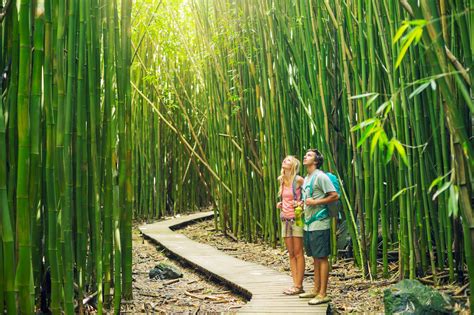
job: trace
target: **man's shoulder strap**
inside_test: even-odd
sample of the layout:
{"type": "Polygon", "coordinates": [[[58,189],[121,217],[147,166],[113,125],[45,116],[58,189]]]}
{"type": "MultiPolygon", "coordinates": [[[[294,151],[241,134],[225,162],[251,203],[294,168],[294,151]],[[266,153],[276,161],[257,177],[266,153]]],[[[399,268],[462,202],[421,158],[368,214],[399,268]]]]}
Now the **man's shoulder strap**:
{"type": "MultiPolygon", "coordinates": [[[[313,190],[314,184],[317,178],[320,174],[315,174],[311,177],[310,181],[309,186],[310,184],[309,191],[310,189],[309,195],[311,198],[313,194],[313,190]]],[[[317,171],[315,172],[317,173],[317,171]]]]}

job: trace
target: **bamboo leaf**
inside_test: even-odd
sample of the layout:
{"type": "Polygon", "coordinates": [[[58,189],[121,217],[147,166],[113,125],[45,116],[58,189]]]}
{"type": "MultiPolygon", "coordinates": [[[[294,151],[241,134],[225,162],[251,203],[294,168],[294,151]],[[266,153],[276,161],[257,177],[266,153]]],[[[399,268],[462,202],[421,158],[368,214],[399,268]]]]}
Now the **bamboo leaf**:
{"type": "Polygon", "coordinates": [[[410,24],[405,21],[404,21],[402,25],[397,31],[393,39],[392,44],[395,44],[401,37],[405,31],[410,25],[410,24]]]}
{"type": "Polygon", "coordinates": [[[404,193],[406,192],[407,188],[404,188],[399,191],[392,197],[391,202],[392,202],[404,193]]]}
{"type": "Polygon", "coordinates": [[[434,180],[432,182],[428,190],[428,193],[430,193],[432,189],[436,186],[443,180],[444,176],[440,176],[438,177],[434,180]]]}
{"type": "Polygon", "coordinates": [[[430,186],[429,185],[428,193],[430,193],[432,189],[440,183],[445,178],[450,174],[451,174],[453,170],[450,171],[444,175],[440,176],[433,180],[430,186]]]}
{"type": "Polygon", "coordinates": [[[373,124],[380,120],[376,119],[378,118],[370,118],[358,124],[351,128],[351,132],[352,132],[356,131],[373,124]]]}
{"type": "Polygon", "coordinates": [[[391,100],[384,102],[376,111],[376,115],[380,115],[383,111],[384,115],[385,116],[388,114],[387,110],[390,111],[392,107],[392,101],[391,100]]]}
{"type": "Polygon", "coordinates": [[[448,202],[448,214],[451,218],[452,215],[455,219],[456,218],[458,217],[459,203],[459,189],[457,185],[451,185],[450,188],[448,202]]]}
{"type": "Polygon", "coordinates": [[[398,140],[393,138],[392,140],[394,145],[402,160],[406,166],[409,166],[408,157],[407,159],[406,152],[403,146],[398,140]]]}
{"type": "Polygon", "coordinates": [[[388,143],[388,147],[387,152],[385,159],[385,164],[388,164],[392,158],[395,147],[394,143],[391,139],[388,143]]]}
{"type": "Polygon", "coordinates": [[[445,183],[444,183],[442,187],[436,191],[432,198],[432,200],[434,200],[442,193],[449,188],[452,184],[452,182],[447,182],[445,183]]]}
{"type": "Polygon", "coordinates": [[[377,146],[378,141],[381,135],[382,132],[383,134],[383,130],[382,128],[378,128],[378,131],[377,131],[372,139],[371,144],[370,151],[370,155],[373,156],[373,154],[375,151],[375,149],[377,146]]]}
{"type": "Polygon", "coordinates": [[[412,42],[415,40],[416,36],[416,32],[412,31],[407,35],[407,37],[400,51],[395,64],[395,68],[399,68],[397,67],[399,66],[412,42]]]}
{"type": "Polygon", "coordinates": [[[423,28],[419,27],[421,28],[417,28],[414,32],[415,32],[415,43],[417,43],[421,40],[423,32],[423,28]]]}
{"type": "Polygon", "coordinates": [[[414,19],[416,20],[412,20],[407,22],[409,25],[422,27],[426,25],[427,23],[428,22],[424,19],[414,19]]]}
{"type": "Polygon", "coordinates": [[[367,102],[365,106],[367,108],[376,100],[379,95],[380,94],[376,94],[372,96],[367,102]]]}
{"type": "Polygon", "coordinates": [[[422,84],[417,88],[409,95],[409,99],[411,99],[419,94],[423,91],[429,86],[431,85],[431,81],[427,82],[422,84]]]}
{"type": "Polygon", "coordinates": [[[415,188],[416,186],[417,185],[412,185],[414,186],[406,187],[400,190],[392,197],[391,202],[392,202],[402,195],[403,194],[409,190],[415,188]]]}
{"type": "Polygon", "coordinates": [[[353,100],[367,97],[375,95],[378,95],[378,93],[367,93],[363,94],[355,95],[349,98],[351,99],[352,100],[353,100]]]}
{"type": "Polygon", "coordinates": [[[374,126],[376,125],[370,125],[363,133],[357,144],[357,147],[359,147],[367,140],[370,135],[377,131],[377,128],[374,126]]]}
{"type": "Polygon", "coordinates": [[[382,131],[379,138],[378,142],[379,146],[379,150],[381,150],[381,151],[387,146],[388,142],[388,138],[384,129],[382,127],[381,129],[382,131]]]}

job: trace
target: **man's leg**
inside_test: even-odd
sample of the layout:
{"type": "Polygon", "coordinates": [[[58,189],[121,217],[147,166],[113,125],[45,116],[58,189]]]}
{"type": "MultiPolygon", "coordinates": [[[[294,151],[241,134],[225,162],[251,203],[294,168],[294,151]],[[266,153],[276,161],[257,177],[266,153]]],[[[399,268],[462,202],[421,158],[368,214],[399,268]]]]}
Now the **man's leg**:
{"type": "Polygon", "coordinates": [[[321,258],[314,257],[315,261],[315,266],[318,265],[319,277],[319,290],[316,297],[307,303],[311,305],[315,305],[329,302],[330,298],[326,296],[329,272],[329,264],[328,257],[330,254],[330,234],[329,230],[321,230],[323,231],[318,231],[315,254],[321,258]]]}
{"type": "Polygon", "coordinates": [[[314,291],[317,296],[318,294],[318,292],[320,292],[321,285],[320,266],[320,262],[318,258],[313,257],[314,261],[314,291]]]}
{"type": "Polygon", "coordinates": [[[319,297],[324,298],[325,296],[326,298],[329,273],[329,266],[328,257],[323,257],[325,258],[319,258],[315,259],[318,261],[319,268],[320,284],[319,297]]]}

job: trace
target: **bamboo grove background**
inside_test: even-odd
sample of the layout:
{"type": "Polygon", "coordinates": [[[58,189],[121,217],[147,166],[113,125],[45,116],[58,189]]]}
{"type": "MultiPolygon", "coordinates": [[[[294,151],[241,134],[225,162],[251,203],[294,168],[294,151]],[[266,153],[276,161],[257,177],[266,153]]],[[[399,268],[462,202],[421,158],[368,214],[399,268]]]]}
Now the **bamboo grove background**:
{"type": "Polygon", "coordinates": [[[131,228],[133,193],[131,183],[131,96],[130,83],[131,39],[131,1],[73,0],[69,1],[14,0],[0,2],[2,9],[0,17],[0,67],[2,74],[0,81],[0,255],[0,314],[33,314],[39,307],[43,311],[51,310],[53,314],[71,314],[84,312],[83,298],[96,293],[98,312],[108,308],[119,312],[121,298],[132,299],[131,250],[131,228]]]}
{"type": "Polygon", "coordinates": [[[474,55],[474,4],[472,0],[451,1],[299,0],[284,1],[264,0],[254,1],[197,0],[193,1],[143,1],[135,7],[133,24],[138,30],[132,38],[134,53],[132,70],[133,128],[134,179],[136,217],[150,219],[211,205],[215,208],[216,222],[223,231],[251,241],[261,238],[274,244],[278,242],[277,178],[283,156],[292,153],[301,158],[308,147],[319,147],[327,158],[323,168],[338,175],[342,183],[345,221],[351,236],[354,258],[367,277],[389,276],[388,254],[397,252],[400,278],[413,278],[432,273],[435,284],[444,279],[463,282],[474,275],[472,255],[474,230],[472,203],[473,173],[473,83],[472,62],[474,55]]]}

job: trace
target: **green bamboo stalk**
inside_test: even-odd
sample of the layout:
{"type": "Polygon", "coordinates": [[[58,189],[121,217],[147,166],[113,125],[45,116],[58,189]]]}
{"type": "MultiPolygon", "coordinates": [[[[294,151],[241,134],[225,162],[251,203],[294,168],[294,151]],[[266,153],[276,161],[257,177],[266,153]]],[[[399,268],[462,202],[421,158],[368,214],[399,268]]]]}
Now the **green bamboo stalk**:
{"type": "MultiPolygon", "coordinates": [[[[114,239],[114,251],[113,255],[114,263],[114,313],[117,314],[120,312],[120,308],[122,295],[122,279],[121,275],[122,261],[122,254],[120,234],[120,214],[125,205],[125,200],[124,195],[120,193],[123,188],[123,184],[120,178],[120,172],[124,174],[125,167],[120,167],[120,162],[118,172],[114,170],[113,206],[113,214],[112,212],[113,222],[112,231],[114,239]]],[[[117,3],[116,1],[113,2],[114,18],[114,39],[116,67],[117,89],[118,101],[116,109],[118,110],[117,126],[118,137],[120,140],[117,157],[120,161],[124,161],[125,146],[122,144],[125,140],[125,121],[124,94],[123,65],[123,53],[120,40],[120,34],[117,3]]],[[[112,143],[112,151],[117,153],[117,144],[114,140],[112,143]]]]}
{"type": "Polygon", "coordinates": [[[74,102],[74,92],[73,88],[76,81],[76,54],[75,54],[77,18],[76,14],[78,6],[76,1],[70,1],[68,8],[68,24],[67,47],[68,51],[67,58],[67,80],[66,101],[64,111],[64,134],[63,138],[64,148],[63,163],[65,184],[64,191],[64,199],[61,227],[64,234],[64,258],[63,262],[64,266],[64,307],[67,314],[74,314],[74,273],[73,269],[75,261],[73,249],[72,224],[73,218],[73,193],[72,142],[72,123],[76,105],[74,102]]]}
{"type": "Polygon", "coordinates": [[[10,5],[7,17],[8,21],[8,29],[11,30],[11,37],[7,40],[8,49],[11,53],[11,79],[8,87],[7,104],[9,115],[7,126],[7,146],[10,148],[16,148],[7,151],[10,171],[8,173],[8,193],[10,216],[14,227],[16,224],[16,218],[14,210],[17,206],[15,198],[15,191],[17,186],[18,162],[18,136],[17,132],[18,116],[18,95],[19,73],[19,21],[17,5],[10,5]]]}
{"type": "Polygon", "coordinates": [[[132,299],[132,212],[132,207],[134,199],[132,184],[132,153],[131,149],[132,143],[132,135],[131,128],[132,124],[131,115],[132,115],[131,98],[130,72],[131,58],[131,21],[132,1],[122,1],[121,17],[122,25],[122,44],[121,48],[123,61],[123,70],[124,76],[122,81],[125,99],[125,125],[126,127],[124,139],[125,154],[120,157],[125,159],[125,171],[121,171],[121,193],[125,198],[125,205],[122,209],[121,216],[122,220],[120,235],[121,239],[122,259],[122,296],[126,299],[132,299]],[[125,179],[123,176],[125,173],[125,179]]]}
{"type": "MultiPolygon", "coordinates": [[[[1,301],[2,309],[5,301],[5,309],[8,313],[12,314],[16,312],[16,298],[14,282],[15,276],[15,261],[14,238],[13,228],[9,207],[7,191],[7,155],[5,119],[3,109],[3,99],[0,97],[0,181],[0,204],[2,209],[1,213],[0,228],[2,243],[2,264],[1,262],[4,287],[3,288],[4,295],[1,301]]],[[[0,86],[0,95],[3,94],[0,86]]]]}
{"type": "Polygon", "coordinates": [[[102,314],[103,294],[102,278],[103,276],[102,255],[102,245],[100,229],[101,226],[99,202],[99,190],[98,186],[99,178],[98,171],[97,134],[98,124],[97,109],[99,105],[99,96],[96,92],[97,82],[96,78],[97,72],[97,50],[96,23],[94,1],[86,1],[86,14],[87,34],[86,38],[87,44],[88,79],[89,97],[89,124],[90,141],[89,145],[90,149],[90,168],[91,180],[90,187],[91,191],[90,216],[92,233],[91,238],[95,272],[95,282],[97,287],[98,303],[98,313],[102,314]]]}
{"type": "Polygon", "coordinates": [[[104,33],[106,40],[104,44],[105,56],[104,63],[105,71],[104,75],[105,79],[105,89],[104,126],[105,147],[104,154],[105,162],[103,171],[105,175],[104,196],[103,238],[104,240],[103,263],[104,269],[104,299],[106,307],[110,304],[111,298],[110,292],[112,275],[111,271],[112,243],[113,238],[112,229],[113,195],[113,176],[112,172],[115,167],[115,163],[112,148],[115,136],[114,135],[112,117],[112,109],[115,97],[115,93],[113,85],[114,76],[115,48],[114,44],[115,40],[114,29],[115,31],[113,4],[110,0],[106,5],[106,20],[104,33]]]}
{"type": "Polygon", "coordinates": [[[76,256],[78,295],[77,299],[79,314],[84,311],[82,302],[85,290],[85,282],[87,246],[87,224],[88,218],[87,213],[88,209],[87,204],[87,155],[85,147],[87,145],[86,140],[86,112],[87,108],[86,89],[86,35],[85,12],[85,1],[80,1],[78,5],[79,17],[78,57],[77,74],[77,96],[76,119],[76,134],[75,141],[76,145],[75,174],[75,187],[76,196],[75,200],[77,237],[76,242],[76,256]]]}
{"type": "MultiPolygon", "coordinates": [[[[6,140],[5,123],[3,111],[3,98],[0,101],[0,119],[3,121],[0,121],[0,135],[1,139],[0,150],[2,151],[0,154],[5,163],[0,166],[1,175],[0,184],[1,190],[0,194],[1,198],[2,210],[6,200],[6,205],[5,209],[9,212],[8,205],[8,198],[6,192],[6,178],[7,174],[6,169],[6,140]],[[5,190],[5,193],[2,191],[5,190]]],[[[0,313],[4,313],[5,307],[5,294],[6,288],[2,286],[0,289],[0,313]]],[[[3,217],[0,221],[0,243],[2,244],[0,247],[0,257],[4,257],[3,240],[3,217]]],[[[4,260],[0,258],[0,283],[5,283],[4,260]]],[[[0,34],[0,44],[1,42],[3,47],[4,38],[3,34],[0,34]]],[[[0,49],[0,60],[3,60],[3,49],[0,49]]],[[[0,95],[4,94],[3,93],[3,88],[0,88],[0,95]]],[[[11,223],[9,219],[8,224],[11,230],[11,223]]]]}
{"type": "Polygon", "coordinates": [[[37,178],[41,175],[40,170],[41,166],[40,155],[40,125],[41,97],[42,93],[41,88],[44,47],[44,2],[39,0],[36,4],[34,21],[35,25],[33,59],[31,97],[30,113],[31,141],[30,161],[31,165],[29,184],[29,195],[30,201],[29,205],[32,225],[33,255],[34,261],[33,265],[34,273],[34,282],[36,290],[36,295],[39,294],[40,271],[42,254],[41,229],[41,208],[38,204],[40,200],[39,189],[39,184],[41,181],[37,178]]]}
{"type": "MultiPolygon", "coordinates": [[[[419,166],[420,186],[418,190],[420,193],[420,197],[417,197],[419,203],[422,204],[423,210],[423,219],[419,218],[418,223],[422,229],[424,228],[426,232],[426,241],[428,248],[431,270],[432,275],[436,278],[436,265],[435,267],[436,260],[434,254],[432,236],[433,232],[431,226],[430,219],[432,211],[428,199],[426,176],[426,169],[425,160],[422,147],[423,142],[422,138],[423,122],[421,118],[421,105],[418,97],[414,98],[415,114],[415,120],[412,125],[417,126],[414,131],[415,135],[415,144],[418,148],[417,153],[419,166]]],[[[411,65],[412,73],[416,73],[413,65],[411,65]]],[[[423,258],[425,251],[422,247],[421,252],[423,258]]],[[[435,239],[439,232],[435,231],[435,239]]],[[[425,235],[419,235],[424,239],[425,239],[425,235]]],[[[434,241],[438,245],[439,242],[434,241]]]]}
{"type": "Polygon", "coordinates": [[[30,293],[30,289],[32,280],[31,225],[31,217],[29,211],[29,193],[28,189],[29,185],[30,163],[29,159],[30,155],[30,116],[29,112],[30,92],[30,71],[31,57],[29,19],[30,2],[27,0],[20,1],[19,14],[20,56],[19,61],[18,96],[18,171],[17,192],[16,196],[17,206],[17,221],[16,238],[18,242],[18,263],[15,278],[15,286],[18,291],[19,299],[23,302],[19,304],[20,312],[27,313],[33,313],[34,300],[30,293]]]}
{"type": "Polygon", "coordinates": [[[52,10],[51,2],[45,1],[45,24],[44,71],[44,107],[46,119],[46,161],[45,165],[46,197],[46,201],[48,217],[48,260],[50,265],[51,285],[51,310],[53,314],[59,314],[60,302],[60,293],[62,289],[61,283],[59,277],[57,238],[58,221],[57,220],[57,200],[55,188],[55,154],[55,139],[54,135],[55,131],[55,120],[53,106],[53,94],[52,90],[53,84],[52,62],[53,58],[53,46],[52,44],[53,34],[51,18],[52,10]]]}
{"type": "MultiPolygon", "coordinates": [[[[5,299],[5,288],[1,287],[3,288],[0,288],[0,301],[2,301],[0,304],[0,312],[4,312],[5,307],[4,303],[5,299]]],[[[4,262],[2,258],[0,261],[0,279],[1,283],[5,283],[4,268],[4,262]]],[[[3,243],[4,245],[3,238],[3,230],[2,223],[0,220],[0,241],[2,245],[1,247],[0,245],[0,253],[4,258],[3,249],[3,243]]],[[[5,196],[6,198],[6,193],[5,196]]]]}

